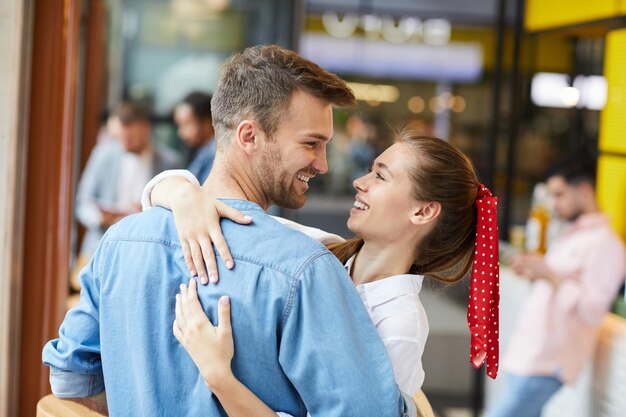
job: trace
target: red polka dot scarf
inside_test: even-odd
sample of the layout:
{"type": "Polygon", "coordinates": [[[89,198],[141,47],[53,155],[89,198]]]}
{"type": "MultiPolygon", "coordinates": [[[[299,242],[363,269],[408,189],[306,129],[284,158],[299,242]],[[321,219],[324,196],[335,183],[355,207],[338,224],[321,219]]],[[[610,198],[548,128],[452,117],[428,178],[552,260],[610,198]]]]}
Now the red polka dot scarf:
{"type": "Polygon", "coordinates": [[[477,212],[477,228],[475,253],[470,285],[470,293],[468,307],[468,323],[471,334],[471,344],[470,361],[475,368],[479,368],[486,360],[488,376],[495,379],[498,371],[499,349],[499,260],[498,237],[497,200],[485,186],[481,184],[476,200],[477,212]]]}

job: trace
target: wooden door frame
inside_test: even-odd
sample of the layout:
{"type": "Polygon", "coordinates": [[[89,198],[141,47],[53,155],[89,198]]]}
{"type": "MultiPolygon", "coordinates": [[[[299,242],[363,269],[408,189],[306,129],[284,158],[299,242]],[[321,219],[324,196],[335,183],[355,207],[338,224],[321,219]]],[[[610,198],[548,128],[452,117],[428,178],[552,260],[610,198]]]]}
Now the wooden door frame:
{"type": "Polygon", "coordinates": [[[68,287],[71,224],[73,213],[73,166],[75,142],[78,55],[80,23],[80,0],[34,0],[28,133],[26,196],[22,274],[23,284],[21,307],[21,333],[20,337],[18,416],[29,417],[35,415],[36,402],[49,392],[48,371],[41,363],[41,351],[44,344],[56,335],[65,310],[68,287]]]}
{"type": "Polygon", "coordinates": [[[4,28],[8,41],[1,46],[3,58],[2,70],[3,78],[0,82],[0,88],[5,94],[1,117],[3,121],[0,131],[3,152],[0,156],[0,193],[4,199],[0,204],[0,282],[0,382],[0,417],[12,417],[17,415],[17,407],[19,372],[19,364],[15,358],[19,358],[20,346],[19,342],[21,322],[20,317],[21,308],[23,232],[26,188],[26,163],[27,139],[28,102],[30,75],[30,51],[32,28],[33,5],[31,1],[14,0],[8,3],[3,18],[12,21],[4,28]]]}

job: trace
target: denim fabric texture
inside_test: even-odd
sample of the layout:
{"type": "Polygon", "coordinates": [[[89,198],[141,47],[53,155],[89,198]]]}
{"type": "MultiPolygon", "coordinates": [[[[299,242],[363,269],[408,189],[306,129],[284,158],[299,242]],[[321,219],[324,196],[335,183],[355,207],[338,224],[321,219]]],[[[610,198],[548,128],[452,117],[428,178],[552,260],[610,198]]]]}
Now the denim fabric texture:
{"type": "Polygon", "coordinates": [[[540,417],[543,408],[550,399],[561,387],[562,383],[558,378],[549,376],[530,376],[505,373],[505,385],[492,407],[486,412],[484,417],[540,417]]]}
{"type": "MultiPolygon", "coordinates": [[[[227,220],[222,221],[223,231],[235,261],[235,269],[227,270],[218,258],[220,280],[217,285],[199,286],[199,298],[213,324],[217,321],[216,303],[221,295],[230,295],[236,354],[231,365],[235,375],[273,409],[304,417],[308,411],[313,416],[396,417],[406,412],[407,404],[398,390],[386,351],[343,265],[319,243],[275,221],[256,204],[241,200],[222,200],[254,218],[252,225],[242,226],[227,220]]],[[[88,266],[81,273],[82,290],[79,305],[68,312],[59,331],[59,337],[44,346],[42,361],[51,368],[51,385],[56,396],[81,397],[96,394],[105,384],[110,416],[225,416],[223,409],[207,387],[190,357],[173,335],[175,297],[180,284],[190,281],[171,213],[163,208],[152,208],[146,212],[128,217],[109,229],[88,266]]]]}

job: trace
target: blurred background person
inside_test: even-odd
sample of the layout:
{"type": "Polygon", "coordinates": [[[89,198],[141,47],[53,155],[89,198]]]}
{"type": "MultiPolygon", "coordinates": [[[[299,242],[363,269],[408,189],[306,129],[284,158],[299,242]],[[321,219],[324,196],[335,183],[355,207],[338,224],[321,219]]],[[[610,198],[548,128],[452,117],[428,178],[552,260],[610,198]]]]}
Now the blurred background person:
{"type": "Polygon", "coordinates": [[[553,210],[566,224],[561,235],[548,249],[545,256],[535,253],[518,254],[511,261],[511,266],[516,273],[532,282],[531,291],[524,304],[513,332],[502,365],[506,372],[504,389],[484,417],[539,417],[544,406],[563,384],[574,384],[583,370],[591,361],[600,326],[622,284],[626,270],[625,247],[611,227],[608,218],[600,212],[595,194],[596,163],[586,154],[576,154],[552,167],[547,174],[547,187],[553,210]]]}
{"type": "Polygon", "coordinates": [[[102,116],[103,123],[98,132],[96,139],[96,143],[106,142],[111,141],[119,141],[121,127],[119,119],[114,111],[110,113],[106,112],[102,116]]]}
{"type": "Polygon", "coordinates": [[[368,172],[376,155],[375,150],[371,143],[375,133],[375,129],[370,123],[366,121],[359,114],[354,114],[347,118],[345,127],[346,133],[349,139],[349,145],[347,155],[351,171],[351,181],[363,176],[368,172]]]}
{"type": "Polygon", "coordinates": [[[191,156],[188,170],[194,174],[200,183],[203,183],[208,176],[213,164],[216,150],[216,143],[214,137],[214,130],[212,125],[211,106],[211,100],[212,96],[204,92],[196,91],[187,95],[175,108],[174,113],[174,117],[178,130],[178,134],[189,147],[191,151],[191,156]]]}
{"type": "Polygon", "coordinates": [[[71,284],[74,289],[79,289],[78,272],[86,265],[107,228],[125,216],[140,211],[140,201],[142,189],[149,179],[163,170],[178,168],[182,166],[180,157],[172,151],[154,143],[152,139],[152,125],[149,112],[138,104],[131,102],[124,102],[117,107],[113,114],[117,127],[118,141],[105,141],[98,143],[92,152],[77,187],[76,204],[76,218],[87,230],[82,243],[80,251],[72,271],[71,284]]]}

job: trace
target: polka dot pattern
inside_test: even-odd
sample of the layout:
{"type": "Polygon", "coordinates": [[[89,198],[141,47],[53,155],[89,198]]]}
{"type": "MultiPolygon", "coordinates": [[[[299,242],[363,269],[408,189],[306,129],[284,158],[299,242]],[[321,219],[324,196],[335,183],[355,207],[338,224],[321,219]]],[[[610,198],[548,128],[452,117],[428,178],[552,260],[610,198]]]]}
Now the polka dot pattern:
{"type": "Polygon", "coordinates": [[[497,200],[485,186],[481,184],[476,200],[477,212],[477,220],[476,241],[470,286],[470,293],[468,307],[468,323],[471,334],[471,342],[470,361],[475,368],[479,368],[485,361],[487,365],[487,375],[495,380],[498,372],[499,348],[499,261],[497,211],[497,200]]]}

